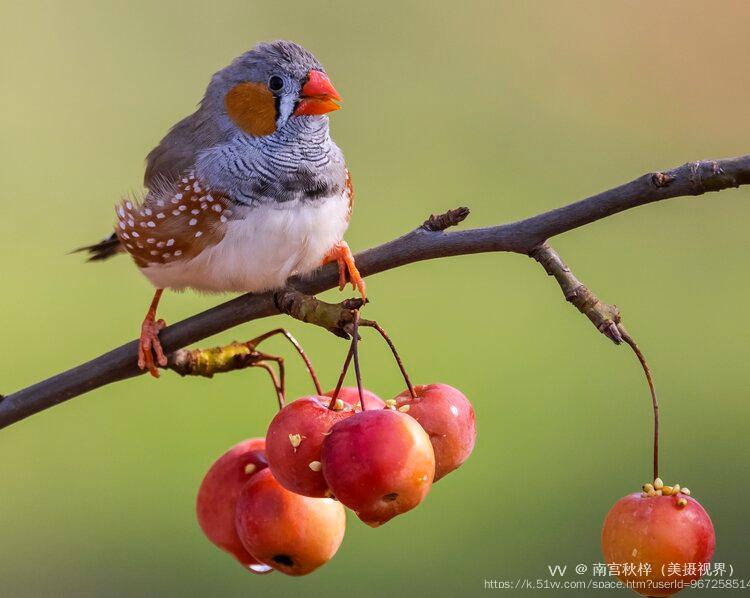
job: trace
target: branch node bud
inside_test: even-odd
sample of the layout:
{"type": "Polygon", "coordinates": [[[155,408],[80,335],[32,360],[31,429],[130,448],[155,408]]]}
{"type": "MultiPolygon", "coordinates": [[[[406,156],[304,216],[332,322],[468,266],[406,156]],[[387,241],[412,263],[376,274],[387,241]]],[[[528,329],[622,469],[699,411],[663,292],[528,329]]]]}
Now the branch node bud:
{"type": "Polygon", "coordinates": [[[471,210],[467,207],[459,207],[438,215],[432,215],[422,224],[421,228],[427,231],[434,232],[440,232],[450,227],[455,226],[467,218],[471,210]]]}
{"type": "Polygon", "coordinates": [[[670,173],[656,172],[652,174],[651,178],[653,185],[659,188],[667,187],[674,181],[676,177],[670,173]]]}

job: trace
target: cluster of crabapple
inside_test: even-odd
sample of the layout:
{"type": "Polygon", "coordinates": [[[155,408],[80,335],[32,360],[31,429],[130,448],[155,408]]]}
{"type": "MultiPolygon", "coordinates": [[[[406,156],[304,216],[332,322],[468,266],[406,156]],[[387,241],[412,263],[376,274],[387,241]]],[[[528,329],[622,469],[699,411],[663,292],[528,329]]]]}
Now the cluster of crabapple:
{"type": "MultiPolygon", "coordinates": [[[[250,347],[282,331],[306,363],[317,392],[285,405],[283,375],[280,383],[272,376],[281,408],[268,427],[266,437],[247,440],[233,447],[213,464],[200,487],[197,504],[198,521],[209,540],[233,556],[252,572],[263,573],[277,570],[289,575],[306,575],[332,559],[344,537],[346,506],[368,525],[377,527],[421,504],[434,482],[459,467],[472,453],[476,436],[475,414],[469,400],[458,390],[442,383],[413,387],[390,338],[375,321],[363,324],[375,328],[387,342],[404,377],[408,389],[387,402],[362,387],[357,350],[357,317],[354,323],[351,348],[335,390],[323,393],[312,366],[297,342],[284,330],[273,331],[246,344],[250,347]],[[357,387],[341,387],[352,358],[357,376],[357,387]]],[[[710,517],[688,488],[678,484],[666,485],[659,476],[659,409],[650,369],[634,340],[621,328],[624,340],[630,345],[643,367],[651,394],[654,420],[653,464],[654,481],[643,485],[640,491],[623,497],[610,509],[603,526],[601,544],[606,562],[626,586],[647,597],[666,597],[688,587],[704,573],[715,549],[715,532],[710,517]]]]}
{"type": "MultiPolygon", "coordinates": [[[[208,539],[254,573],[266,573],[275,570],[292,576],[307,575],[331,559],[338,549],[345,533],[345,508],[349,508],[364,522],[374,528],[417,506],[425,498],[433,483],[459,467],[472,453],[476,436],[475,414],[470,401],[458,390],[445,384],[412,386],[394,349],[408,389],[387,402],[362,387],[358,376],[358,387],[341,387],[351,353],[335,391],[305,396],[283,406],[270,423],[265,438],[254,438],[238,443],[216,461],[205,475],[197,496],[197,520],[208,539]]],[[[355,350],[355,369],[359,369],[355,350]]]]}

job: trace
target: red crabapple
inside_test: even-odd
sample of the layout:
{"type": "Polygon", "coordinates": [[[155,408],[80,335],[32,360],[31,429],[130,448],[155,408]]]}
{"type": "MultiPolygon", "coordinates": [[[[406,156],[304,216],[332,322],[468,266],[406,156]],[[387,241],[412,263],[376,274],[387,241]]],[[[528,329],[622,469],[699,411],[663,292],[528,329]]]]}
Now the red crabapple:
{"type": "MultiPolygon", "coordinates": [[[[359,392],[357,387],[342,387],[339,391],[337,398],[359,409],[359,400],[360,402],[359,392]]],[[[363,393],[366,410],[375,409],[383,409],[385,406],[385,402],[376,394],[366,389],[363,389],[363,393]]],[[[325,393],[326,396],[333,397],[335,389],[333,389],[325,393]]]]}
{"type": "Polygon", "coordinates": [[[326,435],[335,423],[353,415],[354,411],[350,405],[343,403],[340,410],[329,409],[330,397],[320,396],[308,396],[296,400],[279,411],[270,423],[266,437],[266,453],[270,467],[279,483],[290,491],[310,497],[328,497],[328,486],[321,472],[321,446],[326,435]]]}
{"type": "Polygon", "coordinates": [[[408,414],[418,421],[428,434],[435,453],[435,482],[460,466],[470,455],[474,447],[476,436],[475,413],[469,400],[458,390],[446,384],[430,384],[414,386],[415,399],[407,389],[395,398],[397,410],[408,414]]]}
{"type": "Polygon", "coordinates": [[[345,505],[353,510],[362,521],[373,527],[383,524],[395,516],[416,507],[425,497],[431,487],[435,464],[434,453],[427,434],[413,418],[397,411],[385,409],[360,412],[337,423],[323,442],[322,455],[323,474],[334,496],[345,505]]]}
{"type": "Polygon", "coordinates": [[[622,498],[612,507],[605,520],[602,532],[602,548],[606,562],[620,570],[618,576],[622,582],[645,582],[646,587],[632,589],[644,595],[656,597],[669,596],[679,591],[701,576],[701,565],[710,562],[715,548],[715,532],[709,516],[698,501],[682,493],[678,486],[673,487],[663,486],[661,480],[657,479],[654,485],[646,484],[642,493],[633,493],[622,498]]]}
{"type": "Polygon", "coordinates": [[[254,438],[240,442],[220,457],[211,467],[203,479],[197,496],[196,511],[199,524],[207,538],[218,547],[231,554],[244,566],[254,573],[264,573],[272,571],[270,567],[260,563],[243,547],[235,527],[235,510],[237,499],[241,489],[248,480],[258,472],[268,466],[264,453],[265,438],[254,438]]]}
{"type": "Polygon", "coordinates": [[[246,550],[263,563],[288,575],[298,576],[310,573],[331,559],[339,548],[345,532],[345,510],[337,501],[327,498],[320,499],[307,497],[288,491],[278,483],[270,469],[266,469],[254,476],[243,488],[237,501],[236,516],[236,529],[246,550]]]}

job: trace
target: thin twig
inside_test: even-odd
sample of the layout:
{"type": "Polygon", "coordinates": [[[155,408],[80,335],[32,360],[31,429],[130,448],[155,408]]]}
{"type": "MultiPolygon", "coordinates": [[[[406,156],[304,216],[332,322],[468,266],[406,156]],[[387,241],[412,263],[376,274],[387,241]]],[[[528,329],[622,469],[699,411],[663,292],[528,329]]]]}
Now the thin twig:
{"type": "Polygon", "coordinates": [[[619,311],[616,306],[608,304],[602,301],[575,276],[559,255],[548,243],[544,242],[535,247],[530,251],[529,255],[543,266],[547,274],[555,278],[564,294],[565,299],[573,305],[590,320],[599,331],[616,344],[620,344],[623,340],[618,329],[618,325],[621,319],[619,311]]]}

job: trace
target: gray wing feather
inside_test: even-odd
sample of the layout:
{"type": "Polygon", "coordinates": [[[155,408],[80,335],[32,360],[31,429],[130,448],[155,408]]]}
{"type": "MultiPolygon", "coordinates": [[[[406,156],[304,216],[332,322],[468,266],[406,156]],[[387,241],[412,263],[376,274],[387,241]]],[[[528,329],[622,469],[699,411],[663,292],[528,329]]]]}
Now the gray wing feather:
{"type": "Polygon", "coordinates": [[[147,164],[144,179],[144,186],[150,190],[166,181],[174,182],[181,173],[194,167],[198,153],[202,150],[215,145],[221,140],[221,134],[212,120],[204,116],[205,111],[201,108],[193,114],[178,122],[149,154],[146,159],[147,164]]]}

